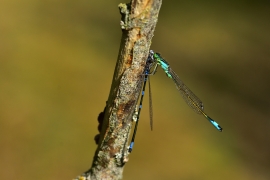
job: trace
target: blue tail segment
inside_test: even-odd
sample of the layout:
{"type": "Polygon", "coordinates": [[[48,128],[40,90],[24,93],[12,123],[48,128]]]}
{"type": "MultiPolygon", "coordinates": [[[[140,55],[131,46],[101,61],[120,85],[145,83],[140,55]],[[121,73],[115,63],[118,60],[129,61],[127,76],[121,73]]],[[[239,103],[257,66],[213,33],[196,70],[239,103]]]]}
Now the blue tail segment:
{"type": "Polygon", "coordinates": [[[219,124],[211,118],[208,116],[208,119],[213,126],[219,131],[222,132],[222,130],[223,130],[221,126],[219,126],[219,124]]]}
{"type": "Polygon", "coordinates": [[[131,152],[133,148],[134,144],[134,142],[131,142],[129,148],[129,152],[131,152]]]}

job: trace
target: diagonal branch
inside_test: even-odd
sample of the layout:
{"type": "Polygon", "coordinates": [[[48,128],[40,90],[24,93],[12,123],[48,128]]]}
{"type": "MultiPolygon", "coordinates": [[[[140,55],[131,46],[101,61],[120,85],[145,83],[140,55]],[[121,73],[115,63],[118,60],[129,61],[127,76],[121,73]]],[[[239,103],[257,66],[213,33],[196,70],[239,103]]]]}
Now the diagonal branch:
{"type": "Polygon", "coordinates": [[[122,179],[123,168],[128,158],[128,154],[127,150],[128,146],[128,141],[132,123],[132,117],[140,94],[143,76],[142,75],[145,65],[158,17],[158,14],[161,6],[162,0],[131,0],[131,2],[127,4],[119,4],[120,12],[122,16],[120,24],[122,31],[122,38],[117,62],[109,96],[106,107],[101,132],[99,138],[99,143],[93,160],[92,167],[82,175],[76,178],[81,180],[86,179],[98,180],[117,179],[122,179]]]}

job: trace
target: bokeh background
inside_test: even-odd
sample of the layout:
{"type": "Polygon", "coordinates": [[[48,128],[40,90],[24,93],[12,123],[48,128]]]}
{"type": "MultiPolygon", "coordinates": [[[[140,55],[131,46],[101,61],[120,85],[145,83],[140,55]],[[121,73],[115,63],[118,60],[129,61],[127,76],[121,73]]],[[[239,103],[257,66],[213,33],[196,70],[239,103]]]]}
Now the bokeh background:
{"type": "MultiPolygon", "coordinates": [[[[206,180],[218,179],[223,180],[241,179],[248,180],[270,180],[270,115],[269,111],[270,101],[270,20],[270,5],[262,1],[183,1],[171,0],[163,2],[151,48],[161,53],[174,70],[190,89],[204,102],[205,112],[217,121],[225,129],[221,134],[202,116],[197,115],[185,104],[173,83],[160,68],[156,75],[151,77],[154,112],[154,131],[150,132],[147,96],[145,100],[134,149],[124,170],[124,179],[137,180],[163,179],[206,180]]],[[[24,0],[2,0],[0,7],[0,179],[33,179],[46,180],[74,178],[89,168],[96,148],[94,137],[97,133],[97,116],[103,109],[108,96],[121,38],[120,17],[117,5],[125,1],[61,0],[24,0]]]]}

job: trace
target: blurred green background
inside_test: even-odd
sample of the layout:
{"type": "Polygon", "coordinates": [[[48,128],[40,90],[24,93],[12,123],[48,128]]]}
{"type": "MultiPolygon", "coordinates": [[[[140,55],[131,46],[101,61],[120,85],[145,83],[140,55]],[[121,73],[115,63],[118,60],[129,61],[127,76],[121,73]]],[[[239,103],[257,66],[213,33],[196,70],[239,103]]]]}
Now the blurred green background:
{"type": "MultiPolygon", "coordinates": [[[[270,5],[257,1],[182,1],[172,0],[163,2],[151,48],[162,54],[174,70],[185,83],[204,103],[206,113],[216,120],[225,129],[221,134],[202,116],[197,115],[185,104],[173,83],[160,68],[156,75],[151,77],[154,112],[154,131],[150,132],[147,96],[145,101],[134,150],[125,166],[124,179],[137,180],[161,179],[208,180],[216,179],[223,180],[233,179],[256,180],[270,179],[270,115],[269,111],[270,101],[270,50],[270,5]]],[[[119,48],[121,33],[119,24],[120,16],[117,5],[125,1],[59,0],[22,1],[14,0],[2,0],[0,8],[0,145],[0,179],[37,179],[41,180],[56,179],[72,179],[89,168],[96,148],[94,137],[97,133],[97,116],[104,108],[108,95],[119,48]]]]}

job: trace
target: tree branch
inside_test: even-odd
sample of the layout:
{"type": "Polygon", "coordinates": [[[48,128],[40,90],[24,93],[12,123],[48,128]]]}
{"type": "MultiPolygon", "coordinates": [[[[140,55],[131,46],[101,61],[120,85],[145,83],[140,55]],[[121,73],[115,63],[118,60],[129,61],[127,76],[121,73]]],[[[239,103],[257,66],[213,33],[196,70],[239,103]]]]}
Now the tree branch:
{"type": "Polygon", "coordinates": [[[132,118],[139,96],[141,90],[143,74],[144,69],[155,27],[157,22],[159,10],[161,6],[162,0],[131,0],[131,2],[127,4],[119,4],[120,12],[122,16],[120,24],[122,31],[122,38],[118,58],[111,87],[110,93],[104,113],[104,117],[101,132],[99,136],[99,143],[93,160],[92,167],[82,175],[76,178],[78,180],[95,180],[120,179],[122,178],[123,168],[128,159],[128,149],[129,136],[132,124],[132,118]]]}

